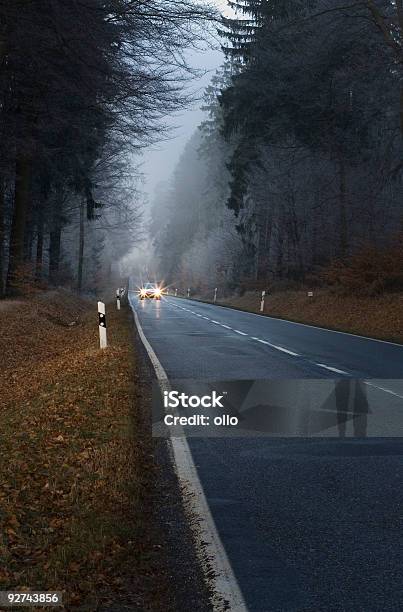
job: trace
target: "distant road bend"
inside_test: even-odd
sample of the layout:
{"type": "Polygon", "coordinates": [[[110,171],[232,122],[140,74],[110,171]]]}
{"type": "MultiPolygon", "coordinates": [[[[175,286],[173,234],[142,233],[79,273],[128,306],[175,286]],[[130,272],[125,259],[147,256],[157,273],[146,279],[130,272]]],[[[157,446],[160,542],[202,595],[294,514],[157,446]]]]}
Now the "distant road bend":
{"type": "MultiPolygon", "coordinates": [[[[248,609],[254,612],[359,612],[390,612],[403,609],[403,485],[403,446],[401,438],[384,437],[357,438],[188,438],[188,442],[212,517],[248,609]]],[[[370,408],[385,425],[403,415],[403,346],[348,334],[331,331],[183,299],[165,298],[161,302],[141,301],[131,292],[130,299],[144,333],[170,380],[190,379],[219,381],[269,379],[329,379],[358,378],[366,381],[370,408]]]]}

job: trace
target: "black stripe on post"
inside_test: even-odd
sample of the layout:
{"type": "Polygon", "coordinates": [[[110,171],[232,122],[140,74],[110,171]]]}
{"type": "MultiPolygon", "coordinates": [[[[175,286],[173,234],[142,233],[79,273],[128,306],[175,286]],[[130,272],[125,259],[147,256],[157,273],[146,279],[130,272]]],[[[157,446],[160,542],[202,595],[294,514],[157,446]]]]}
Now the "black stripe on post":
{"type": "Polygon", "coordinates": [[[105,327],[106,329],[106,315],[101,313],[97,313],[99,314],[99,326],[101,327],[105,327]]]}

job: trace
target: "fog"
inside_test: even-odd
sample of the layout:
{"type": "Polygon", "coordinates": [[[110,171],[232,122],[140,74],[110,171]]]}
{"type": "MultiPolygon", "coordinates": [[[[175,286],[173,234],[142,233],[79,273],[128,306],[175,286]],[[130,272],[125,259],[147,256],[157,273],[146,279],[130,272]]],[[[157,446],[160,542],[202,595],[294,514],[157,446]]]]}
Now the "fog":
{"type": "Polygon", "coordinates": [[[201,102],[200,98],[212,75],[222,62],[223,56],[222,51],[208,49],[201,53],[192,52],[188,54],[187,60],[192,67],[200,69],[204,73],[194,80],[190,87],[194,94],[194,102],[190,108],[179,115],[167,118],[166,122],[171,131],[169,139],[148,148],[144,155],[141,170],[144,175],[144,190],[149,201],[154,197],[156,185],[161,182],[167,182],[173,174],[175,167],[184,148],[191,135],[203,119],[203,113],[200,107],[201,102]]]}
{"type": "MultiPolygon", "coordinates": [[[[192,97],[194,101],[186,111],[175,116],[167,117],[166,122],[171,131],[169,139],[147,149],[144,154],[141,169],[144,176],[144,190],[148,200],[151,201],[154,196],[156,186],[161,182],[167,182],[173,174],[175,167],[186,144],[194,131],[203,119],[203,113],[201,109],[201,97],[212,76],[217,68],[222,64],[224,57],[220,45],[219,37],[210,41],[211,49],[204,43],[201,51],[189,50],[185,56],[187,64],[201,73],[189,83],[188,92],[192,92],[192,97]]],[[[215,3],[222,14],[229,16],[231,12],[227,5],[226,0],[216,0],[215,3]]]]}
{"type": "MultiPolygon", "coordinates": [[[[161,275],[156,262],[155,252],[150,227],[153,204],[158,193],[158,187],[165,188],[172,183],[175,171],[186,147],[198,127],[205,118],[205,113],[201,110],[203,96],[215,73],[220,67],[225,59],[221,46],[222,42],[219,36],[214,33],[209,40],[200,42],[200,49],[189,49],[184,54],[185,61],[190,68],[195,71],[195,76],[188,82],[186,90],[191,101],[188,106],[183,112],[165,117],[165,125],[167,129],[167,136],[144,150],[140,160],[134,160],[141,174],[141,183],[140,190],[143,195],[144,232],[142,241],[133,245],[133,249],[122,259],[119,265],[122,274],[134,274],[138,282],[149,276],[156,279],[161,275]]],[[[227,6],[227,0],[215,0],[214,4],[224,16],[231,16],[234,12],[227,6]]],[[[160,207],[160,215],[164,214],[160,207]]]]}

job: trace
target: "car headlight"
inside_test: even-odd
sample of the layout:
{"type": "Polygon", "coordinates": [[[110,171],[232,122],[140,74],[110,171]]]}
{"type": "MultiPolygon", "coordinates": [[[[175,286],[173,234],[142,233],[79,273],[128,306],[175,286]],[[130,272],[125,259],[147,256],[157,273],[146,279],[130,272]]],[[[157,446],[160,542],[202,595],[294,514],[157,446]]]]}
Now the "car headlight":
{"type": "Polygon", "coordinates": [[[161,294],[161,289],[157,288],[155,290],[155,295],[160,296],[161,294]]]}
{"type": "Polygon", "coordinates": [[[146,295],[146,291],[143,289],[141,289],[140,294],[140,295],[144,297],[146,295]]]}

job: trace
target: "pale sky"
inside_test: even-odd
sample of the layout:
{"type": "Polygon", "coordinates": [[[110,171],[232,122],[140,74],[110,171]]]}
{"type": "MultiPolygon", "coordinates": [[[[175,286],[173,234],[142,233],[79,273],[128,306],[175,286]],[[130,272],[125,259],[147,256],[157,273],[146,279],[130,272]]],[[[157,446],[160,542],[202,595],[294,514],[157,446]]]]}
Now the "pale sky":
{"type": "MultiPolygon", "coordinates": [[[[168,119],[167,124],[175,128],[170,140],[151,147],[144,152],[143,163],[141,169],[145,176],[144,190],[151,202],[157,183],[168,181],[173,172],[186,143],[193,132],[203,119],[203,114],[200,108],[201,101],[196,99],[194,105],[186,111],[179,115],[168,119]]],[[[222,64],[224,57],[219,48],[201,52],[191,51],[186,55],[190,65],[203,71],[208,71],[200,78],[196,79],[192,86],[195,92],[195,98],[201,97],[204,90],[209,83],[216,70],[222,64]]],[[[226,0],[215,0],[216,5],[225,14],[229,14],[226,0]]]]}

